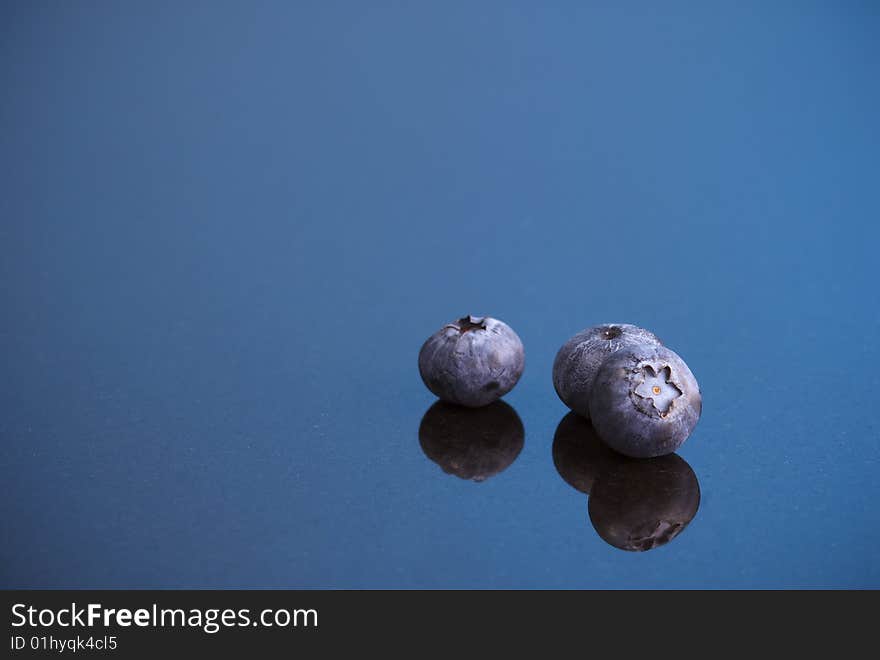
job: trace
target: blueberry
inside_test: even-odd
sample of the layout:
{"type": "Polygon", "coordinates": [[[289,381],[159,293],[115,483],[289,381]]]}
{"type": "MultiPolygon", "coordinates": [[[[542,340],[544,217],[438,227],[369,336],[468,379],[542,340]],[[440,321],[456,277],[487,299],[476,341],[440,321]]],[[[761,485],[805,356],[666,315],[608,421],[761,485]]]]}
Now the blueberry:
{"type": "Polygon", "coordinates": [[[512,464],[519,454],[524,444],[524,431],[522,423],[515,410],[505,402],[499,401],[478,409],[467,408],[438,401],[430,407],[423,417],[419,430],[419,440],[424,453],[447,473],[468,480],[480,482],[503,471],[512,464]]]}
{"type": "Polygon", "coordinates": [[[589,404],[590,394],[594,379],[603,361],[609,356],[621,350],[642,345],[661,345],[660,340],[650,332],[634,325],[613,323],[594,326],[581,331],[569,339],[557,353],[553,366],[553,383],[558,396],[571,410],[585,417],[590,417],[589,404]]]}
{"type": "Polygon", "coordinates": [[[487,317],[467,316],[446,325],[429,338],[421,348],[418,361],[420,374],[427,388],[443,401],[471,407],[485,406],[500,398],[515,386],[524,369],[524,350],[521,340],[511,328],[500,320],[487,317]]]}
{"type": "Polygon", "coordinates": [[[601,538],[614,547],[629,551],[645,551],[664,545],[680,534],[695,516],[700,505],[700,491],[697,477],[685,460],[673,454],[649,460],[623,460],[613,469],[601,473],[594,484],[588,503],[588,511],[591,522],[601,538]]]}
{"type": "Polygon", "coordinates": [[[553,461],[559,475],[571,486],[582,493],[589,494],[593,484],[601,472],[615,465],[621,460],[628,460],[609,448],[601,441],[588,420],[570,411],[560,422],[555,433],[552,448],[553,461]]]}
{"type": "Polygon", "coordinates": [[[659,345],[642,345],[621,350],[604,361],[595,378],[589,403],[590,417],[600,438],[613,449],[625,455],[637,458],[655,457],[671,453],[680,447],[694,429],[701,412],[701,394],[696,380],[684,361],[670,349],[659,345]]]}

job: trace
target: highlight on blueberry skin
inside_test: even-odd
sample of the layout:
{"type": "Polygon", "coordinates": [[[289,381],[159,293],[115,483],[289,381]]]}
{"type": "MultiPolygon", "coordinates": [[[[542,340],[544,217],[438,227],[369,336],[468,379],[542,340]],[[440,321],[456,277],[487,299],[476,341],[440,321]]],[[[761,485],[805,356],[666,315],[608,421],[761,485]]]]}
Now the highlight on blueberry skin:
{"type": "Polygon", "coordinates": [[[677,455],[673,454],[649,460],[624,460],[613,469],[602,473],[596,480],[588,502],[588,512],[592,525],[601,538],[611,545],[625,551],[640,552],[650,550],[666,544],[681,533],[697,514],[700,502],[700,491],[697,477],[687,462],[677,455]]]}
{"type": "Polygon", "coordinates": [[[590,416],[596,431],[605,443],[618,452],[634,458],[649,458],[669,454],[677,450],[689,436],[699,420],[702,405],[701,394],[697,381],[684,361],[673,351],[661,345],[644,345],[618,351],[603,362],[594,381],[589,402],[590,416]]]}
{"type": "Polygon", "coordinates": [[[443,471],[463,479],[481,482],[507,469],[516,459],[524,446],[524,428],[518,415],[512,407],[501,400],[480,408],[467,408],[438,401],[430,407],[423,417],[419,430],[419,441],[425,455],[440,466],[443,471]]]}
{"type": "Polygon", "coordinates": [[[622,350],[643,345],[660,346],[661,342],[653,333],[632,324],[607,323],[585,329],[570,338],[559,350],[553,363],[553,383],[557,394],[564,404],[577,413],[585,417],[590,418],[589,401],[595,377],[605,359],[611,355],[622,350]]]}
{"type": "Polygon", "coordinates": [[[523,373],[525,361],[523,344],[515,332],[505,322],[489,317],[466,316],[443,326],[424,343],[420,351],[418,361],[420,375],[428,389],[443,401],[469,407],[487,406],[512,390],[523,373]]]}

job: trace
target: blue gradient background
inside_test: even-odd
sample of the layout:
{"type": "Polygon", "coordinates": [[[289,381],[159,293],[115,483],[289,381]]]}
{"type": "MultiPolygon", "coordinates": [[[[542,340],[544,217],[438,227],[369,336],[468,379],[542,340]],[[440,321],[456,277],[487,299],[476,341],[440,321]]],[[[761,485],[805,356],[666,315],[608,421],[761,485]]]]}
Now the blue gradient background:
{"type": "Polygon", "coordinates": [[[0,484],[0,585],[7,587],[880,587],[880,464],[877,260],[880,175],[880,12],[873,2],[580,3],[6,2],[0,8],[0,359],[0,484]],[[699,476],[703,504],[691,525],[672,543],[647,553],[627,554],[604,543],[589,524],[586,498],[558,477],[550,454],[553,432],[566,411],[553,392],[549,371],[558,346],[580,328],[606,320],[648,326],[687,360],[705,392],[703,419],[680,453],[699,476]],[[416,431],[433,398],[420,383],[415,360],[422,341],[445,322],[467,313],[497,316],[515,328],[527,346],[527,372],[508,400],[527,429],[523,452],[507,470],[481,484],[446,475],[421,452],[416,431]]]}

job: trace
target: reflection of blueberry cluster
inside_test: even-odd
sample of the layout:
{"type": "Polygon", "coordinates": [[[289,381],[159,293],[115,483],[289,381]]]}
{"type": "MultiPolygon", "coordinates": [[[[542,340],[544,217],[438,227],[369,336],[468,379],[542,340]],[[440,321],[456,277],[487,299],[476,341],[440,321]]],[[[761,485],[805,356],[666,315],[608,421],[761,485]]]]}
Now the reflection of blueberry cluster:
{"type": "Polygon", "coordinates": [[[629,551],[644,551],[664,545],[681,533],[697,513],[700,501],[700,490],[696,475],[686,461],[674,454],[651,459],[633,459],[615,452],[600,441],[589,421],[570,412],[559,423],[553,440],[553,460],[559,474],[569,485],[589,496],[588,509],[591,522],[600,537],[612,546],[629,551]]]}

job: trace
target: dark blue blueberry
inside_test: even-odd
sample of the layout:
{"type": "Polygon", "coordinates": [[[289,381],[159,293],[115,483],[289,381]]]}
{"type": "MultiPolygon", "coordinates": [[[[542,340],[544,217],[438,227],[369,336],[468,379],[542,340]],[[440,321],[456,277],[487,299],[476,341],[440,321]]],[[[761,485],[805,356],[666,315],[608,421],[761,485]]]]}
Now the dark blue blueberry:
{"type": "Polygon", "coordinates": [[[553,366],[553,383],[558,396],[571,410],[587,418],[590,416],[589,401],[593,383],[599,369],[606,358],[622,350],[643,345],[660,345],[659,339],[648,330],[629,324],[611,323],[590,327],[578,333],[569,339],[557,353],[553,366]]]}
{"type": "Polygon", "coordinates": [[[418,361],[420,374],[427,388],[443,401],[470,407],[485,406],[495,401],[511,390],[519,380],[524,368],[524,351],[522,342],[513,330],[503,322],[493,318],[468,316],[447,324],[428,339],[421,348],[418,361]]]}
{"type": "Polygon", "coordinates": [[[501,401],[479,408],[467,408],[438,401],[428,409],[421,422],[419,430],[419,440],[424,453],[447,473],[468,480],[480,482],[499,473],[511,465],[520,453],[524,443],[524,429],[520,418],[512,407],[501,401]]]}
{"type": "Polygon", "coordinates": [[[622,350],[607,358],[603,363],[594,381],[589,404],[592,423],[600,438],[614,450],[631,457],[642,458],[661,456],[676,451],[692,432],[701,414],[701,393],[696,380],[684,361],[674,352],[665,347],[657,345],[643,345],[622,350]]]}
{"type": "Polygon", "coordinates": [[[700,502],[700,491],[697,477],[687,462],[676,454],[646,460],[624,459],[613,468],[602,472],[595,481],[588,502],[588,511],[591,522],[600,537],[612,546],[629,551],[645,551],[664,545],[680,534],[696,515],[700,502]]]}

